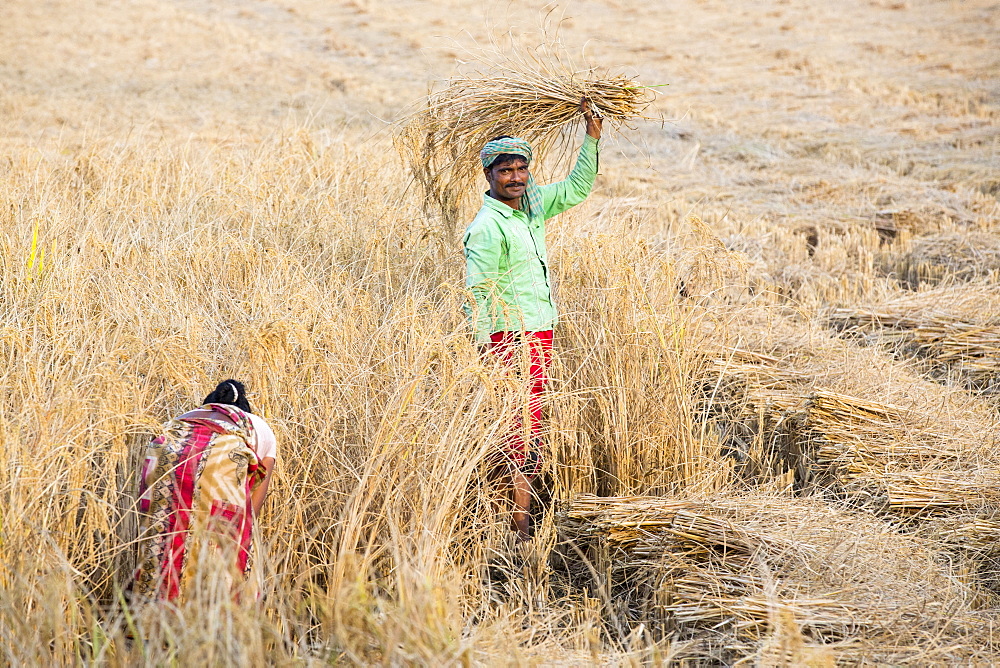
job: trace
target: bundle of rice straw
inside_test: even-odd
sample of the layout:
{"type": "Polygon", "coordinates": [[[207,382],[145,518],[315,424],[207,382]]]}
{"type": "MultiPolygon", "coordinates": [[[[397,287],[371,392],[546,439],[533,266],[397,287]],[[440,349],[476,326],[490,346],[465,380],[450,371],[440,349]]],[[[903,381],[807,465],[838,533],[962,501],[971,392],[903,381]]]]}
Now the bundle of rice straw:
{"type": "Polygon", "coordinates": [[[776,613],[790,616],[806,637],[817,643],[838,642],[843,661],[855,650],[870,660],[877,655],[887,661],[918,653],[939,640],[953,642],[968,636],[988,637],[988,621],[979,619],[968,604],[971,593],[920,539],[899,535],[870,516],[846,511],[815,500],[762,496],[701,501],[651,497],[598,497],[583,495],[570,500],[555,516],[564,568],[575,577],[594,582],[624,618],[682,638],[705,636],[733,654],[746,656],[772,630],[776,613]],[[886,643],[912,642],[909,647],[881,646],[886,643]]]}
{"type": "Polygon", "coordinates": [[[936,284],[944,280],[968,280],[1000,276],[1000,241],[995,234],[988,232],[948,232],[912,239],[906,252],[901,253],[896,248],[883,256],[882,263],[885,270],[909,286],[916,287],[922,284],[936,284]]]}
{"type": "Polygon", "coordinates": [[[984,283],[934,289],[906,295],[872,307],[838,308],[827,313],[827,321],[832,327],[869,343],[881,342],[893,345],[906,353],[915,352],[942,369],[956,371],[976,389],[996,391],[995,385],[1000,377],[1000,292],[995,285],[984,283]]]}
{"type": "MultiPolygon", "coordinates": [[[[778,464],[796,467],[821,488],[834,487],[857,501],[895,515],[909,516],[951,512],[981,512],[1000,507],[1000,469],[995,458],[983,459],[984,434],[966,433],[932,416],[816,386],[815,379],[807,373],[789,368],[778,360],[761,355],[755,357],[742,351],[731,351],[712,365],[721,376],[719,388],[731,395],[729,411],[721,417],[731,421],[745,420],[756,429],[768,431],[758,440],[773,447],[794,445],[795,462],[785,453],[751,453],[758,457],[772,457],[778,464]]],[[[716,404],[722,391],[715,391],[716,404]]]]}
{"type": "Polygon", "coordinates": [[[653,90],[624,75],[590,69],[575,72],[556,61],[549,62],[538,56],[514,57],[496,53],[479,71],[452,79],[445,89],[429,97],[426,109],[409,118],[396,138],[397,149],[410,167],[425,196],[425,205],[440,214],[449,232],[453,231],[466,201],[473,195],[475,181],[483,179],[478,153],[488,140],[500,135],[523,137],[532,144],[536,159],[561,144],[564,151],[571,138],[561,135],[565,128],[578,128],[582,136],[581,99],[587,99],[594,111],[603,117],[606,127],[619,128],[633,120],[647,118],[643,113],[653,99],[653,90]]]}
{"type": "Polygon", "coordinates": [[[923,416],[888,404],[878,403],[819,389],[809,398],[807,422],[810,429],[818,436],[813,451],[816,464],[834,471],[848,487],[878,489],[883,496],[888,511],[909,514],[994,507],[1000,504],[1000,472],[967,457],[965,443],[949,434],[945,427],[923,416]]]}

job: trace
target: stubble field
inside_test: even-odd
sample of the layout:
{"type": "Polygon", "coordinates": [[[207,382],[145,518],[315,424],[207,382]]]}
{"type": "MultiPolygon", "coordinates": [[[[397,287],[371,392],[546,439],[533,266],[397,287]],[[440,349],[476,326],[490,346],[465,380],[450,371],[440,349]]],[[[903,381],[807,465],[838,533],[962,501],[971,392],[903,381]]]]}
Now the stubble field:
{"type": "MultiPolygon", "coordinates": [[[[1000,540],[1000,8],[994,2],[921,0],[630,3],[618,0],[504,4],[451,0],[10,1],[0,9],[0,652],[9,664],[299,665],[336,662],[399,664],[944,664],[997,662],[1000,540]],[[502,436],[518,392],[474,350],[460,307],[464,298],[461,244],[428,210],[391,140],[397,123],[486,49],[528,49],[543,43],[583,67],[613,68],[660,87],[650,111],[665,119],[606,134],[596,189],[587,202],[549,222],[549,250],[561,312],[550,401],[547,469],[556,502],[528,547],[513,545],[480,469],[502,436]],[[279,464],[262,520],[266,596],[258,605],[238,606],[208,582],[179,608],[123,608],[120,591],[135,558],[134,469],[149,435],[227,376],[244,379],[279,440],[279,464]]],[[[565,168],[554,156],[538,170],[548,181],[565,168]]]]}

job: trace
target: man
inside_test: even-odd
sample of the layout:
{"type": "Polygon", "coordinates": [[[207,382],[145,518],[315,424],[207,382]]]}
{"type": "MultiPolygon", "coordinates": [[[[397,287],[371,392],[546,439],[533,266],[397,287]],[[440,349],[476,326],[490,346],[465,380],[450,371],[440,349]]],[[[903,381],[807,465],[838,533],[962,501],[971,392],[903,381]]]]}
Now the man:
{"type": "Polygon", "coordinates": [[[530,172],[531,147],[523,140],[503,135],[487,143],[480,155],[488,187],[482,207],[466,231],[463,240],[467,265],[467,286],[475,301],[469,310],[477,341],[486,353],[496,355],[511,367],[528,369],[528,403],[505,442],[506,471],[502,474],[511,491],[514,506],[513,527],[521,541],[530,538],[531,479],[538,471],[540,461],[541,401],[545,386],[557,313],[552,295],[545,242],[545,221],[583,201],[592,189],[598,166],[598,141],[601,136],[602,120],[591,111],[586,100],[580,102],[587,133],[575,166],[565,181],[537,187],[530,172]]]}

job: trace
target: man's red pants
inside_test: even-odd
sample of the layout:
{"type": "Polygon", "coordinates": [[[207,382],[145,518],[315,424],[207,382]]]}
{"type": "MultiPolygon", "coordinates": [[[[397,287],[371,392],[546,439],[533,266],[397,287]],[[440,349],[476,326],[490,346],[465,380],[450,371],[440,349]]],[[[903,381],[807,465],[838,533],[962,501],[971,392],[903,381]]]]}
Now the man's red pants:
{"type": "Polygon", "coordinates": [[[528,396],[527,417],[529,422],[527,430],[523,426],[522,414],[518,415],[505,442],[508,461],[529,476],[537,475],[541,460],[540,444],[542,425],[542,401],[548,378],[547,371],[550,363],[553,338],[553,330],[529,332],[496,332],[490,335],[490,343],[484,346],[485,351],[498,357],[515,372],[521,372],[526,365],[528,372],[527,384],[528,396]]]}

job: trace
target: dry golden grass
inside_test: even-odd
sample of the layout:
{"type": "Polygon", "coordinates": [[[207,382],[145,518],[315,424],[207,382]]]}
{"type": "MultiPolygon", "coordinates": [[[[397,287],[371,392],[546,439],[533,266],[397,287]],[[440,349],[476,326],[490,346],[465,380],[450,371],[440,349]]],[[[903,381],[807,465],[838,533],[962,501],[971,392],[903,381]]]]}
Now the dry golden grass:
{"type": "Polygon", "coordinates": [[[10,2],[0,32],[0,657],[11,665],[447,664],[780,664],[996,662],[998,417],[995,395],[969,392],[958,368],[988,356],[942,348],[941,321],[995,324],[996,273],[988,267],[997,232],[995,60],[996,10],[978,0],[943,9],[929,2],[657,5],[596,2],[560,19],[560,37],[605,67],[622,67],[669,87],[650,111],[678,121],[605,142],[598,188],[588,202],[550,222],[550,252],[562,313],[549,412],[550,473],[558,505],[529,547],[515,547],[480,472],[519,396],[474,350],[459,307],[463,299],[461,251],[425,211],[383,128],[426,93],[432,73],[452,75],[454,55],[434,34],[484,36],[484,9],[459,0],[421,4],[354,2],[118,4],[10,2]],[[180,608],[124,609],[119,592],[134,560],[134,466],[159,422],[197,402],[216,379],[243,377],[280,440],[279,466],[262,522],[266,596],[258,606],[235,606],[207,572],[204,589],[180,608]],[[689,514],[683,535],[663,529],[679,507],[689,514]],[[850,314],[853,338],[830,326],[830,313],[850,314]]]}
{"type": "Polygon", "coordinates": [[[703,637],[703,660],[768,651],[758,640],[785,623],[800,637],[798,653],[789,658],[796,664],[806,658],[805,645],[824,653],[828,660],[897,662],[912,659],[912,647],[936,647],[938,661],[981,661],[995,654],[988,616],[969,607],[968,602],[976,590],[937,565],[932,542],[897,534],[871,515],[843,510],[819,501],[765,495],[711,500],[581,496],[566,505],[561,522],[563,567],[580,579],[593,578],[595,587],[611,599],[618,615],[635,623],[669,628],[683,636],[703,637]],[[847,524],[862,529],[846,544],[840,527],[847,524]],[[705,634],[705,630],[731,627],[731,633],[705,634]],[[931,611],[953,610],[954,616],[931,611]],[[905,561],[894,555],[905,551],[905,561]]]}

